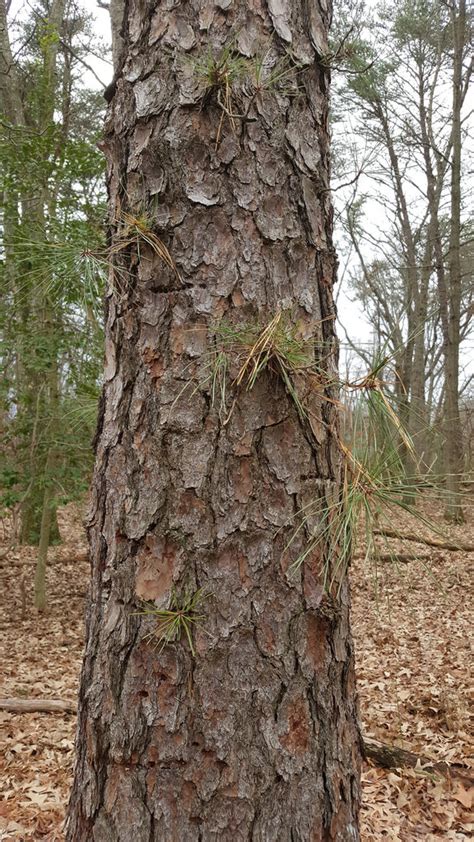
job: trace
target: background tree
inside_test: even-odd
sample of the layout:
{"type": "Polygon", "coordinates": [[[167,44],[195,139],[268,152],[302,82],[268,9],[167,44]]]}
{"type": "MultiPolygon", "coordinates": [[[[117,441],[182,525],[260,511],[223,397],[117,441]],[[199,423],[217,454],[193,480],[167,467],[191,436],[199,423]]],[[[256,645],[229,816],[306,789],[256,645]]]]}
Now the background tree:
{"type": "Polygon", "coordinates": [[[90,36],[88,19],[74,3],[37,4],[25,20],[9,28],[4,1],[0,4],[3,64],[0,69],[1,144],[0,149],[1,173],[2,259],[0,265],[2,316],[0,323],[0,362],[3,374],[1,483],[5,507],[20,506],[21,541],[40,544],[36,581],[36,605],[45,609],[44,572],[48,544],[57,537],[56,504],[85,491],[90,466],[89,441],[94,425],[101,351],[100,300],[102,285],[100,261],[90,254],[101,242],[102,158],[95,146],[99,130],[102,105],[98,96],[89,92],[79,84],[90,36]]]}
{"type": "MultiPolygon", "coordinates": [[[[443,398],[445,433],[444,447],[448,518],[462,518],[459,493],[462,470],[462,438],[459,419],[459,359],[459,345],[469,334],[473,283],[463,274],[458,258],[463,243],[469,243],[469,191],[460,192],[462,134],[466,135],[469,116],[467,96],[472,70],[469,49],[472,22],[463,3],[446,4],[440,0],[420,0],[416,3],[380,4],[367,27],[352,28],[343,46],[347,81],[338,85],[338,112],[341,117],[350,108],[351,127],[360,134],[357,154],[361,155],[361,137],[366,145],[366,160],[359,186],[345,192],[346,230],[360,267],[352,276],[356,291],[373,302],[370,309],[376,330],[383,324],[386,343],[398,361],[400,410],[416,446],[418,467],[432,467],[434,457],[427,434],[437,410],[429,401],[443,398]],[[380,227],[373,223],[376,212],[383,221],[380,227]],[[442,359],[442,383],[437,382],[442,359]]],[[[354,14],[353,6],[342,20],[345,28],[354,14]]],[[[407,471],[412,474],[418,468],[408,460],[407,471]]],[[[468,168],[469,147],[465,148],[465,173],[468,168]]],[[[359,162],[353,172],[361,173],[359,162]]]]}
{"type": "Polygon", "coordinates": [[[67,833],[68,840],[171,839],[357,839],[359,740],[356,720],[346,561],[324,530],[309,555],[305,551],[318,526],[305,520],[297,530],[299,512],[314,499],[338,501],[343,488],[335,400],[336,345],[332,293],[335,271],[329,190],[328,72],[323,63],[329,20],[326,4],[283,3],[254,7],[245,2],[210,4],[203,2],[176,5],[128,4],[124,29],[124,53],[106,125],[114,286],[107,299],[106,362],[90,519],[93,578],[80,697],[78,755],[67,833]]]}

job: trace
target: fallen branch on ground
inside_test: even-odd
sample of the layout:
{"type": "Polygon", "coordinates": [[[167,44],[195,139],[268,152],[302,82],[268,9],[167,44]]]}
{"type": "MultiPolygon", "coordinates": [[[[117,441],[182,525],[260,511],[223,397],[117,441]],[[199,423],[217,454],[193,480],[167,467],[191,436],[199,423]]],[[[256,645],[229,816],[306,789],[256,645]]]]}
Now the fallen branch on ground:
{"type": "MultiPolygon", "coordinates": [[[[412,561],[429,559],[429,556],[421,556],[417,554],[406,554],[393,552],[395,553],[386,553],[374,554],[369,557],[375,562],[408,563],[412,561]]],[[[358,553],[353,557],[356,559],[366,559],[366,553],[358,553]]]]}
{"type": "Polygon", "coordinates": [[[474,782],[469,775],[469,768],[460,764],[449,764],[445,762],[437,762],[423,756],[395,746],[363,740],[363,749],[366,759],[370,759],[378,766],[385,769],[406,768],[421,768],[423,772],[440,774],[444,776],[453,776],[463,779],[470,784],[474,782]]]}
{"type": "Polygon", "coordinates": [[[444,541],[433,538],[425,537],[421,535],[408,533],[402,533],[391,529],[385,528],[374,530],[374,534],[390,538],[393,538],[424,544],[432,547],[454,551],[463,551],[470,552],[474,551],[474,544],[464,544],[460,542],[452,541],[444,541]]]}
{"type": "Polygon", "coordinates": [[[0,710],[4,710],[16,713],[47,712],[65,712],[76,713],[77,707],[76,702],[54,699],[28,699],[6,698],[0,700],[0,710]]]}
{"type": "MultiPolygon", "coordinates": [[[[48,566],[55,565],[64,565],[80,563],[85,563],[89,561],[88,555],[85,552],[79,555],[73,555],[66,557],[58,557],[60,558],[51,557],[48,561],[48,566]]],[[[19,566],[17,567],[26,566],[34,566],[36,563],[36,558],[29,558],[25,559],[8,559],[8,566],[10,567],[19,566]]],[[[6,560],[4,556],[0,554],[0,564],[6,560]]]]}

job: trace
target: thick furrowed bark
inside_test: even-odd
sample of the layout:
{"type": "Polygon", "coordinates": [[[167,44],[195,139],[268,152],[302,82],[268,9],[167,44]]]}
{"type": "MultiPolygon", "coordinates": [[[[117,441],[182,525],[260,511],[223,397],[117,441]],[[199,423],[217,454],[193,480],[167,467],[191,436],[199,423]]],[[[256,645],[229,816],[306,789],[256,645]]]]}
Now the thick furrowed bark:
{"type": "MultiPolygon", "coordinates": [[[[237,840],[358,840],[360,740],[357,725],[346,572],[319,546],[295,574],[289,568],[308,543],[309,533],[303,528],[292,543],[300,511],[314,498],[337,499],[340,489],[340,460],[334,402],[323,381],[313,394],[310,417],[302,421],[278,373],[269,366],[250,390],[236,384],[231,362],[227,419],[220,417],[208,371],[215,348],[212,327],[224,317],[235,325],[266,323],[281,309],[288,310],[301,336],[313,337],[318,361],[332,379],[336,363],[332,287],[335,269],[328,188],[327,71],[318,65],[314,44],[323,52],[327,22],[319,5],[293,4],[276,15],[271,6],[198,2],[169,9],[131,2],[124,34],[127,58],[111,106],[106,134],[112,217],[147,212],[154,230],[167,246],[181,278],[143,242],[121,251],[108,304],[106,377],[90,517],[93,582],[80,699],[77,767],[69,814],[69,842],[237,840]],[[267,48],[273,25],[275,60],[285,55],[285,37],[302,65],[295,78],[301,95],[290,97],[269,92],[253,100],[249,121],[232,125],[215,92],[203,103],[187,50],[195,57],[232,42],[243,55],[267,48]],[[193,627],[195,659],[185,638],[157,649],[147,637],[154,620],[136,615],[144,599],[168,608],[171,591],[192,593],[203,587],[202,620],[193,627]],[[324,593],[320,573],[324,562],[330,570],[334,592],[324,593]]],[[[227,111],[244,113],[246,93],[227,111]]],[[[116,244],[124,222],[114,222],[116,244]]]]}

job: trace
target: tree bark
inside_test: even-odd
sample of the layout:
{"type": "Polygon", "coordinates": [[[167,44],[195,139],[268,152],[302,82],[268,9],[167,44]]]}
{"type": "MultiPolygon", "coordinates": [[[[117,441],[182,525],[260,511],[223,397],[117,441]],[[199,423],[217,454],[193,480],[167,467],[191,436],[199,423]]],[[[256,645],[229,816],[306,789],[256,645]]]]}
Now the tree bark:
{"type": "Polygon", "coordinates": [[[106,130],[113,251],[116,255],[107,307],[105,386],[99,424],[90,518],[92,585],[79,704],[78,753],[67,828],[68,842],[182,842],[358,840],[360,737],[357,725],[347,572],[322,542],[296,572],[290,568],[310,540],[309,523],[294,538],[300,511],[313,499],[337,500],[341,492],[341,465],[333,387],[337,350],[332,293],[336,264],[332,241],[332,210],[329,196],[328,71],[317,59],[327,53],[327,4],[196,1],[191,4],[128,3],[124,31],[124,64],[109,111],[106,130]],[[216,324],[265,326],[281,310],[299,336],[308,339],[324,376],[311,398],[311,414],[301,414],[274,366],[264,368],[252,389],[236,383],[238,368],[230,355],[226,412],[213,398],[215,378],[208,373],[216,351],[216,324]],[[185,635],[164,645],[153,639],[154,619],[137,615],[144,600],[163,610],[203,588],[205,595],[193,631],[194,658],[185,635]],[[196,65],[225,49],[231,61],[249,58],[244,70],[204,92],[196,65]],[[257,52],[275,69],[288,59],[288,44],[299,65],[283,86],[253,91],[251,80],[257,52]],[[144,218],[169,251],[177,271],[160,259],[146,242],[127,242],[123,212],[144,218]],[[323,567],[334,587],[323,589],[323,567]]]}

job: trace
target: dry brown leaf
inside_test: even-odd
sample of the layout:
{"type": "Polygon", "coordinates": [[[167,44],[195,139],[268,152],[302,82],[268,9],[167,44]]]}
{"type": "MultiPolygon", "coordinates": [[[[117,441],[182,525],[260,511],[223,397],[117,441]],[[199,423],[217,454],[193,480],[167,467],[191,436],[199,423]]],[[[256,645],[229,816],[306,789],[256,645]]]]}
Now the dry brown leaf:
{"type": "Polygon", "coordinates": [[[471,809],[474,803],[474,786],[469,787],[469,789],[464,788],[461,783],[458,783],[453,793],[453,797],[462,804],[468,809],[471,809]]]}
{"type": "MultiPolygon", "coordinates": [[[[469,717],[470,705],[466,666],[470,661],[469,640],[465,630],[470,627],[469,600],[473,579],[468,554],[432,550],[419,562],[411,562],[398,571],[388,563],[379,572],[379,596],[375,596],[373,572],[356,560],[351,573],[353,597],[353,629],[356,645],[359,695],[364,734],[371,739],[399,745],[410,751],[450,763],[473,764],[473,749],[469,717]]],[[[4,695],[26,698],[32,694],[75,699],[83,645],[83,602],[90,573],[79,509],[69,506],[59,512],[65,544],[52,550],[48,582],[51,603],[49,617],[30,616],[21,621],[21,595],[16,579],[12,582],[10,566],[0,565],[0,594],[2,614],[1,660],[4,695]]],[[[62,824],[71,781],[75,727],[74,718],[30,714],[18,716],[1,710],[0,767],[0,838],[17,842],[63,842],[62,824]]],[[[362,778],[361,842],[467,841],[474,830],[473,817],[466,810],[473,793],[455,780],[434,779],[422,768],[389,771],[365,765],[362,778]]],[[[471,541],[474,537],[472,523],[451,529],[451,538],[471,541]]],[[[23,547],[15,554],[19,561],[34,564],[35,548],[23,547]]],[[[428,504],[431,518],[441,520],[440,504],[428,504]]],[[[396,526],[409,532],[414,529],[408,518],[396,526]]],[[[400,540],[390,542],[398,552],[406,552],[400,540]]],[[[27,584],[27,598],[32,601],[32,581],[27,584]]]]}

